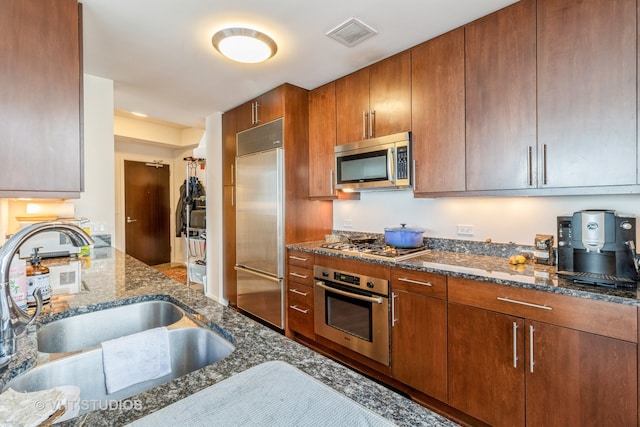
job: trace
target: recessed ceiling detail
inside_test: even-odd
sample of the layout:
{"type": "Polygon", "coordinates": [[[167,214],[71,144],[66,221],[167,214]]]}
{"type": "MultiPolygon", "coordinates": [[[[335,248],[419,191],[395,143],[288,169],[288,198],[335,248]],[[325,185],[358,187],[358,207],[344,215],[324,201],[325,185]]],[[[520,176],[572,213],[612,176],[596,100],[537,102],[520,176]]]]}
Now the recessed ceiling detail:
{"type": "Polygon", "coordinates": [[[356,18],[350,18],[350,19],[341,24],[329,31],[326,35],[349,47],[352,47],[377,34],[376,30],[356,18]]]}

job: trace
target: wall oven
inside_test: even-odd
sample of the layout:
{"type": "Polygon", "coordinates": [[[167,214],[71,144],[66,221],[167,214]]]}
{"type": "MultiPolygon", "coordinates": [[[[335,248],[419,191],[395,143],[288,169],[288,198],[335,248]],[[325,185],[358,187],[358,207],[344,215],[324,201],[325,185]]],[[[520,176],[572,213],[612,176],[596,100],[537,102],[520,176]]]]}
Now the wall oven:
{"type": "Polygon", "coordinates": [[[316,334],[389,367],[390,359],[389,312],[389,285],[388,280],[342,271],[316,265],[314,269],[314,326],[316,334]]]}

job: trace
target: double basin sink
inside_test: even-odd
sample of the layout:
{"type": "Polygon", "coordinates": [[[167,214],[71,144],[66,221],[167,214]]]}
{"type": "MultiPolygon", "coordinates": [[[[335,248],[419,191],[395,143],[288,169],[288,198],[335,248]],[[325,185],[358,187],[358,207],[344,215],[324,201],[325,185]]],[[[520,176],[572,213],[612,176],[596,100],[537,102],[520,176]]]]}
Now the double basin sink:
{"type": "Polygon", "coordinates": [[[42,356],[48,354],[52,361],[44,363],[19,376],[4,388],[22,392],[30,392],[71,385],[80,388],[80,404],[78,415],[104,406],[110,401],[122,400],[214,363],[228,356],[236,348],[227,339],[195,322],[182,308],[168,301],[145,301],[78,315],[54,321],[43,326],[37,331],[38,351],[42,356]],[[171,364],[171,373],[160,378],[135,384],[111,394],[107,394],[100,342],[133,334],[162,326],[168,327],[171,364]]]}

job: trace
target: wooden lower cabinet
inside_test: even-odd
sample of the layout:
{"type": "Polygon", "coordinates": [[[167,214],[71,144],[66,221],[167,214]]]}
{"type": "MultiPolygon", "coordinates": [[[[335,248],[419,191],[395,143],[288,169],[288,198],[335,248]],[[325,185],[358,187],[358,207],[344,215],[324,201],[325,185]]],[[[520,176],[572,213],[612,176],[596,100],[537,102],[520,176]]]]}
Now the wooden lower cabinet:
{"type": "Polygon", "coordinates": [[[448,372],[450,405],[492,426],[637,426],[638,390],[637,353],[637,313],[634,307],[558,295],[463,279],[448,278],[448,372]],[[613,330],[629,339],[625,339],[584,331],[590,329],[600,331],[613,330]],[[620,330],[610,329],[613,322],[620,330]]]}
{"type": "Polygon", "coordinates": [[[525,413],[524,352],[523,319],[465,305],[450,303],[448,307],[448,349],[449,404],[459,410],[493,426],[523,426],[525,413]]]}
{"type": "Polygon", "coordinates": [[[314,316],[313,277],[313,266],[314,258],[313,254],[299,251],[288,251],[287,260],[288,263],[287,270],[286,302],[287,330],[289,333],[294,332],[311,339],[315,339],[314,328],[314,316]]]}
{"type": "Polygon", "coordinates": [[[393,378],[417,390],[443,402],[447,402],[447,307],[444,298],[446,294],[446,277],[393,268],[392,273],[392,294],[393,314],[391,333],[391,370],[393,378]]]}

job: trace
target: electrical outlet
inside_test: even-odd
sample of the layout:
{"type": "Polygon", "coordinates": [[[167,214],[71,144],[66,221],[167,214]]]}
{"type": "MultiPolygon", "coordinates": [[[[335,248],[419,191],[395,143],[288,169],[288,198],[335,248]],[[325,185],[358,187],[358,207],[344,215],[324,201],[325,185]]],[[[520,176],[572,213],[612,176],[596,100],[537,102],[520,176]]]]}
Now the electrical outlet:
{"type": "Polygon", "coordinates": [[[464,225],[458,224],[457,227],[457,234],[460,235],[472,236],[473,234],[473,225],[464,225]]]}
{"type": "Polygon", "coordinates": [[[353,228],[353,224],[351,219],[344,219],[343,223],[343,227],[346,229],[350,229],[353,228]]]}

